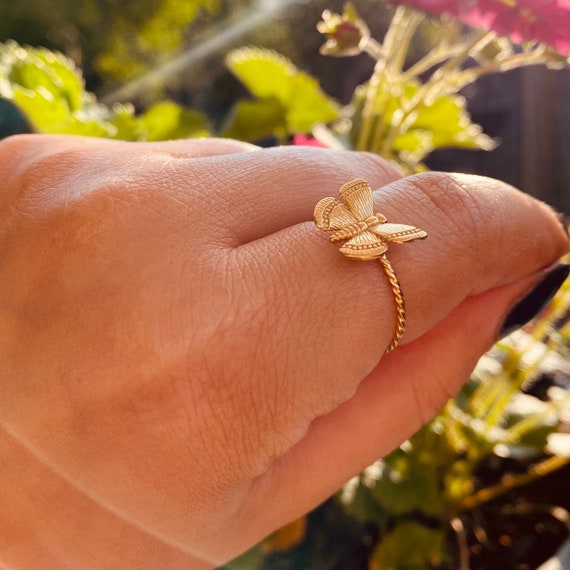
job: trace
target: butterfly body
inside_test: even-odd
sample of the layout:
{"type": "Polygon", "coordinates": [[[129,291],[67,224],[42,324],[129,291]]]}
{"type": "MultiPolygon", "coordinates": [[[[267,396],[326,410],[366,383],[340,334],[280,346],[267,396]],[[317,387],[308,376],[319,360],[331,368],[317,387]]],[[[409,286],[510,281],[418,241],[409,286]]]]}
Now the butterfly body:
{"type": "Polygon", "coordinates": [[[316,225],[321,229],[327,231],[334,231],[330,239],[334,242],[342,240],[348,240],[339,250],[348,257],[364,260],[380,258],[388,250],[388,242],[403,243],[428,237],[426,232],[413,226],[389,223],[382,214],[373,212],[373,196],[371,188],[365,180],[355,179],[342,186],[339,191],[342,202],[334,198],[325,198],[319,202],[315,208],[314,217],[316,225]]]}
{"type": "Polygon", "coordinates": [[[386,219],[380,214],[375,215],[364,220],[355,222],[346,226],[341,229],[336,231],[331,235],[330,240],[332,242],[341,241],[339,240],[349,239],[367,230],[371,230],[380,224],[385,223],[386,219]]]}

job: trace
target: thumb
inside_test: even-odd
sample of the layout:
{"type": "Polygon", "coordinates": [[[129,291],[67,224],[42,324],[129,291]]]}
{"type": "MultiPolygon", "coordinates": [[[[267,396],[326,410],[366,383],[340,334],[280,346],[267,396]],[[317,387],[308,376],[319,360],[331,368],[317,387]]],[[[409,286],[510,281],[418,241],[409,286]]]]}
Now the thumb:
{"type": "Polygon", "coordinates": [[[280,526],[313,508],[379,457],[384,456],[410,436],[437,413],[469,377],[479,358],[495,341],[499,333],[518,319],[518,324],[536,314],[548,296],[552,296],[568,275],[568,265],[559,265],[554,270],[538,272],[527,278],[468,298],[428,333],[384,357],[381,362],[359,386],[354,396],[332,412],[315,420],[302,440],[275,463],[270,471],[258,481],[252,495],[252,513],[264,510],[260,507],[265,501],[280,502],[273,511],[282,517],[275,526],[280,526]]]}

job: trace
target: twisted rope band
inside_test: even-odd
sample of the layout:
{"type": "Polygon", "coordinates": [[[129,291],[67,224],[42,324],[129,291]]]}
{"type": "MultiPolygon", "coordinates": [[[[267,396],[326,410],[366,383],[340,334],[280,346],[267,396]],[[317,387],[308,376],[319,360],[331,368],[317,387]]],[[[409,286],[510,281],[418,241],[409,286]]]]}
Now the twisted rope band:
{"type": "Polygon", "coordinates": [[[394,334],[391,342],[385,352],[388,353],[395,349],[399,344],[404,333],[406,322],[406,312],[404,300],[400,285],[394,270],[389,260],[385,255],[380,255],[379,260],[382,265],[387,277],[393,293],[396,305],[396,325],[394,334]]]}

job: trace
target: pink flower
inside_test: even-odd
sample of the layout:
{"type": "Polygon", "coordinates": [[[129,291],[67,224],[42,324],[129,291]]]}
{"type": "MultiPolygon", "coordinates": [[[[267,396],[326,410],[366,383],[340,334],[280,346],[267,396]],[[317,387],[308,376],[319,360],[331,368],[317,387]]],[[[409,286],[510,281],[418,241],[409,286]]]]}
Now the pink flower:
{"type": "Polygon", "coordinates": [[[315,147],[326,148],[328,147],[313,137],[302,134],[295,134],[293,137],[292,144],[296,146],[310,146],[315,147]]]}
{"type": "Polygon", "coordinates": [[[448,13],[459,20],[473,27],[489,29],[501,35],[510,37],[516,44],[526,41],[535,41],[547,43],[560,53],[570,55],[570,0],[400,0],[396,3],[405,4],[421,10],[437,14],[448,13]]]}

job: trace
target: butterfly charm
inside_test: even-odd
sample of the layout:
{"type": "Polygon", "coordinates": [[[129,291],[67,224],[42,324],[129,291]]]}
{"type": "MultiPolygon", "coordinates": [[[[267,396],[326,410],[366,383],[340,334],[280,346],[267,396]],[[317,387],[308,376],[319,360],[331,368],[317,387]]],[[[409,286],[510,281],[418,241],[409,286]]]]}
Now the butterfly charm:
{"type": "Polygon", "coordinates": [[[389,223],[382,214],[373,212],[373,198],[372,189],[364,179],[355,179],[341,186],[339,193],[342,202],[332,197],[321,199],[315,207],[314,220],[318,228],[327,231],[335,231],[330,238],[331,242],[343,240],[348,240],[339,250],[348,257],[363,260],[380,258],[388,250],[388,242],[401,243],[427,238],[426,232],[413,226],[389,223]]]}

